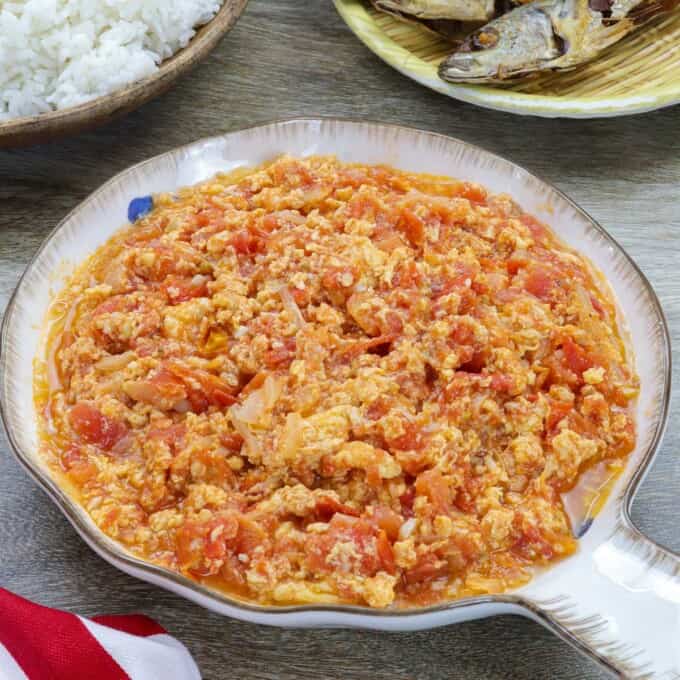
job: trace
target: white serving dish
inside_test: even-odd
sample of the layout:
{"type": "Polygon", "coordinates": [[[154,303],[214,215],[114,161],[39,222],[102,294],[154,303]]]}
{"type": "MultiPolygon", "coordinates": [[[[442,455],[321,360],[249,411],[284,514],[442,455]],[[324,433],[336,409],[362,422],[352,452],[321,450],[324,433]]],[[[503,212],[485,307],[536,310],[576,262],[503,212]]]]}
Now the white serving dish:
{"type": "Polygon", "coordinates": [[[680,558],[644,537],[632,524],[629,515],[631,501],[658,448],[666,421],[670,389],[670,347],[667,329],[658,300],[646,279],[625,252],[600,226],[558,190],[510,162],[464,142],[428,132],[380,124],[334,120],[301,119],[280,122],[205,139],[145,161],[117,175],[90,196],[57,226],[28,266],[8,306],[3,323],[0,354],[2,414],[10,443],[19,461],[50,496],[88,544],[109,563],[134,576],[166,588],[219,613],[260,624],[308,627],[354,627],[387,630],[419,630],[502,613],[522,614],[538,621],[614,673],[635,678],[680,677],[680,558]],[[388,164],[408,170],[443,174],[481,183],[493,192],[508,192],[527,211],[544,220],[569,244],[587,255],[609,280],[628,328],[642,387],[638,407],[638,444],[604,507],[582,539],[577,554],[538,574],[528,585],[509,593],[464,599],[426,608],[394,611],[355,606],[304,606],[266,607],[241,602],[137,558],[103,534],[81,508],[61,489],[37,453],[37,432],[32,390],[32,361],[38,349],[43,322],[51,297],[74,267],[125,223],[130,199],[198,182],[220,171],[259,164],[285,152],[294,155],[335,154],[343,161],[388,164]]]}

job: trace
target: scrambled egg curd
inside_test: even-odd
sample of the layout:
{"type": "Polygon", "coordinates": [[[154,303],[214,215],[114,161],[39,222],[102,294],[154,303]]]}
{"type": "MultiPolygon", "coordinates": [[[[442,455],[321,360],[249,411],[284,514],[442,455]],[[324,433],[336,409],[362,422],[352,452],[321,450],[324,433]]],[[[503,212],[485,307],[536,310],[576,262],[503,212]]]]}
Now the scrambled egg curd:
{"type": "Polygon", "coordinates": [[[494,196],[474,184],[376,166],[348,165],[326,156],[301,160],[284,157],[260,169],[219,177],[171,195],[156,195],[152,212],[116,234],[72,276],[51,306],[45,349],[36,361],[35,388],[43,455],[102,531],[140,557],[242,599],[263,604],[354,603],[378,607],[419,606],[474,594],[500,592],[527,582],[533,566],[548,564],[572,553],[577,546],[561,499],[587,468],[625,457],[635,445],[633,405],[639,387],[617,328],[614,301],[589,264],[506,196],[494,196]]]}

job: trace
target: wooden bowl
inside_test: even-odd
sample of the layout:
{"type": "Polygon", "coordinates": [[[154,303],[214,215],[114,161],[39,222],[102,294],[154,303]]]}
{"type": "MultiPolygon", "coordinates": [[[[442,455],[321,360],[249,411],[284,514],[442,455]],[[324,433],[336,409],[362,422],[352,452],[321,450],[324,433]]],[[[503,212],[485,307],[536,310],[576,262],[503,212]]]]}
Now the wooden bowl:
{"type": "Polygon", "coordinates": [[[440,79],[437,72],[438,65],[453,50],[450,43],[416,25],[403,22],[372,8],[363,0],[334,0],[337,9],[352,30],[372,51],[397,70],[427,87],[457,99],[488,108],[514,113],[550,117],[590,118],[634,114],[669,106],[680,102],[680,9],[652,21],[601,53],[595,60],[569,71],[547,72],[502,86],[451,84],[440,79]]]}
{"type": "Polygon", "coordinates": [[[60,137],[96,127],[133,110],[168,90],[176,79],[207,57],[221,39],[233,26],[246,7],[248,0],[224,0],[223,5],[211,21],[199,28],[189,44],[171,57],[162,62],[158,70],[150,76],[111,93],[76,106],[28,117],[22,117],[0,123],[0,148],[24,146],[49,141],[60,137]]]}

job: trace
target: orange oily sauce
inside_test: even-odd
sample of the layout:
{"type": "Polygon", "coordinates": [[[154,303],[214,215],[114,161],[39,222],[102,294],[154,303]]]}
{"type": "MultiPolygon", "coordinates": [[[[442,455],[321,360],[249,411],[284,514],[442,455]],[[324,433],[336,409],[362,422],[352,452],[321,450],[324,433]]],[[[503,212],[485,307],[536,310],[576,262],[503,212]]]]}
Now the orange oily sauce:
{"type": "MultiPolygon", "coordinates": [[[[506,197],[491,196],[481,187],[453,180],[319,158],[284,160],[156,198],[153,212],[115,236],[77,270],[51,307],[44,354],[36,358],[35,395],[45,457],[100,528],[134,554],[243,599],[267,604],[360,602],[374,607],[419,605],[516,587],[529,580],[533,567],[547,565],[577,549],[569,523],[573,500],[595,472],[625,458],[636,442],[633,409],[638,384],[618,331],[615,306],[599,274],[538,221],[525,214],[506,197]]],[[[590,514],[604,501],[583,497],[590,514]]]]}

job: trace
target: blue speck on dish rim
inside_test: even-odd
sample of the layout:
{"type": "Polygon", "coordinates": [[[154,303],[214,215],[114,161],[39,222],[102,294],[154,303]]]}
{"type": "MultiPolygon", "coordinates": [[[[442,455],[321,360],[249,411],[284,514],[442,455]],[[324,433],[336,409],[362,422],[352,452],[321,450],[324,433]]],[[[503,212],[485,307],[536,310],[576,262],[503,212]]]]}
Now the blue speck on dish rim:
{"type": "Polygon", "coordinates": [[[131,200],[128,207],[128,222],[133,223],[150,212],[153,207],[153,198],[150,194],[146,196],[138,197],[131,200]]]}
{"type": "Polygon", "coordinates": [[[576,538],[579,539],[583,537],[588,530],[589,530],[593,523],[594,517],[587,517],[579,526],[576,532],[576,538]]]}

